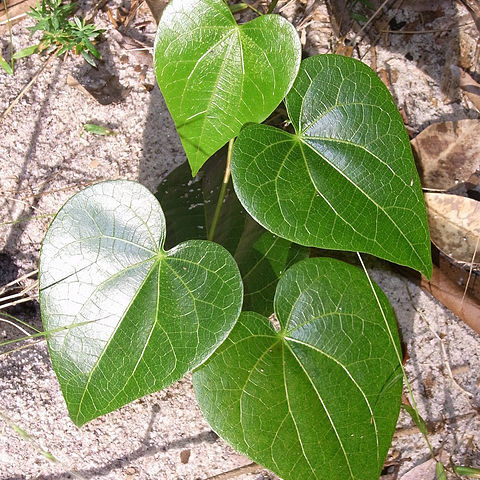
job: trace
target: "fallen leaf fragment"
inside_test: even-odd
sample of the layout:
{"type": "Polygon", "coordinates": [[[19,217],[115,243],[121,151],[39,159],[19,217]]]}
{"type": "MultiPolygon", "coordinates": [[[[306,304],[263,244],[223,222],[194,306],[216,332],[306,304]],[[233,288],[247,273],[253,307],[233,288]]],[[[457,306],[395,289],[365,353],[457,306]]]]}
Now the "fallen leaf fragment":
{"type": "Polygon", "coordinates": [[[402,476],[399,480],[435,480],[435,475],[436,461],[433,459],[431,459],[415,467],[402,476]]]}
{"type": "MultiPolygon", "coordinates": [[[[435,476],[443,469],[437,466],[447,463],[449,459],[449,455],[444,451],[443,451],[436,457],[440,457],[437,459],[431,458],[423,463],[414,467],[401,477],[399,480],[439,480],[438,476],[435,476]]],[[[439,478],[445,478],[444,476],[439,478]]]]}
{"type": "Polygon", "coordinates": [[[472,296],[468,295],[464,296],[464,289],[447,276],[443,271],[434,265],[433,272],[430,282],[422,276],[420,286],[430,293],[449,309],[453,313],[457,316],[478,333],[480,334],[480,301],[472,296]]]}
{"type": "Polygon", "coordinates": [[[473,19],[478,30],[480,31],[480,5],[478,1],[479,0],[460,0],[469,11],[473,19]]]}
{"type": "Polygon", "coordinates": [[[87,123],[83,125],[83,127],[84,131],[90,133],[97,135],[103,136],[107,136],[116,135],[116,132],[110,129],[100,125],[88,123],[87,123]]]}
{"type": "Polygon", "coordinates": [[[476,170],[480,170],[480,123],[479,119],[466,119],[458,121],[452,121],[436,123],[429,126],[413,139],[411,143],[416,160],[422,182],[423,188],[447,190],[460,182],[467,181],[476,170]]]}
{"type": "Polygon", "coordinates": [[[466,197],[439,193],[424,193],[432,241],[440,250],[457,261],[468,263],[480,263],[480,202],[466,197]]]}
{"type": "Polygon", "coordinates": [[[476,109],[480,112],[480,84],[475,81],[469,74],[460,68],[454,65],[451,65],[450,68],[453,76],[456,80],[460,88],[465,94],[472,103],[476,109]]]}

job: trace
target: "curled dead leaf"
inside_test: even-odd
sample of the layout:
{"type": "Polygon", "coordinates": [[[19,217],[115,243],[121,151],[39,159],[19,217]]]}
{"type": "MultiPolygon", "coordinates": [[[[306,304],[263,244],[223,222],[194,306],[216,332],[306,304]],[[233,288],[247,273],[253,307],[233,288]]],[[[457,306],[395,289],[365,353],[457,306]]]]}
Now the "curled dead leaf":
{"type": "Polygon", "coordinates": [[[417,466],[410,470],[404,475],[399,480],[435,480],[435,471],[436,461],[433,459],[431,459],[417,466]]]}
{"type": "Polygon", "coordinates": [[[469,74],[457,66],[451,64],[450,68],[453,76],[458,84],[460,88],[465,94],[477,110],[480,112],[480,84],[475,81],[469,74]]]}
{"type": "Polygon", "coordinates": [[[468,263],[480,263],[479,243],[480,235],[480,202],[466,197],[439,193],[426,193],[425,198],[432,241],[439,249],[455,260],[468,263]]]}
{"type": "Polygon", "coordinates": [[[413,139],[411,143],[416,159],[423,187],[425,188],[446,190],[452,187],[457,183],[466,181],[476,170],[480,170],[480,157],[478,153],[480,149],[480,120],[476,119],[463,119],[465,120],[436,123],[429,126],[413,139]]]}

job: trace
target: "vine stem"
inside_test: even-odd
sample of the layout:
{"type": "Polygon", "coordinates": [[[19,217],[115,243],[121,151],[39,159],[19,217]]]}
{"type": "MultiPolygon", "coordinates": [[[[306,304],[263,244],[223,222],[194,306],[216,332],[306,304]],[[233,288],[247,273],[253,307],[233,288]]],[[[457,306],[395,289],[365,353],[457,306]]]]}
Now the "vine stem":
{"type": "Polygon", "coordinates": [[[275,8],[278,2],[278,0],[272,0],[268,7],[267,14],[271,14],[275,8]]]}
{"type": "MultiPolygon", "coordinates": [[[[360,252],[357,252],[357,256],[366,275],[371,288],[381,313],[391,341],[396,353],[398,363],[401,369],[404,381],[407,388],[409,400],[413,409],[418,417],[420,417],[416,401],[414,397],[413,390],[405,371],[401,355],[396,346],[391,328],[389,324],[383,308],[374,287],[373,283],[364,263],[360,252]]],[[[427,435],[421,432],[424,438],[432,456],[432,458],[435,458],[435,453],[427,435]]]]}
{"type": "MultiPolygon", "coordinates": [[[[6,17],[9,35],[9,40],[10,58],[11,56],[12,57],[14,53],[12,28],[11,23],[7,6],[7,0],[3,0],[3,3],[6,17]]],[[[14,68],[14,60],[11,57],[10,61],[10,63],[13,71],[14,68]]]]}
{"type": "Polygon", "coordinates": [[[208,233],[207,240],[212,241],[214,237],[216,228],[220,215],[221,209],[223,205],[224,200],[227,186],[230,180],[231,172],[231,161],[233,149],[234,139],[233,137],[229,142],[228,146],[227,159],[224,176],[220,191],[211,225],[208,233]]]}

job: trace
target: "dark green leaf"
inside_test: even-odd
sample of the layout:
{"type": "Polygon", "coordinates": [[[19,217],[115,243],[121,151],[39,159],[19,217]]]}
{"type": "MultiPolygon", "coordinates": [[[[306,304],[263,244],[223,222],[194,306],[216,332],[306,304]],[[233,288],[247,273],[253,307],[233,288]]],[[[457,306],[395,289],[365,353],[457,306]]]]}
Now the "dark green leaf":
{"type": "Polygon", "coordinates": [[[207,159],[238,133],[246,122],[260,122],[266,119],[280,103],[293,83],[299,67],[301,51],[300,43],[294,27],[284,19],[276,15],[265,15],[239,26],[225,2],[221,0],[190,0],[187,4],[182,0],[173,0],[166,8],[160,21],[155,46],[155,69],[158,82],[175,123],[194,176],[207,159]]]}
{"type": "MultiPolygon", "coordinates": [[[[269,316],[273,311],[273,299],[277,282],[283,272],[297,261],[308,257],[309,250],[272,234],[259,225],[245,213],[232,188],[229,184],[213,240],[223,246],[233,255],[239,266],[244,281],[244,309],[251,310],[269,316]]],[[[167,225],[166,248],[189,239],[206,239],[210,228],[221,186],[226,159],[226,153],[223,148],[205,164],[196,177],[192,179],[188,163],[183,164],[170,173],[160,185],[156,195],[164,209],[167,225]]]]}
{"type": "Polygon", "coordinates": [[[286,240],[267,231],[247,215],[243,232],[236,250],[234,256],[240,269],[244,285],[244,296],[243,309],[256,312],[268,316],[273,313],[273,300],[278,281],[286,269],[309,256],[309,249],[286,240]]]}
{"type": "Polygon", "coordinates": [[[138,183],[124,181],[109,181],[89,187],[71,198],[55,217],[43,241],[40,260],[40,301],[45,331],[70,326],[69,330],[49,335],[48,344],[53,365],[57,375],[72,419],[78,425],[117,408],[135,399],[168,386],[205,360],[228,335],[240,312],[243,291],[239,271],[231,255],[222,247],[212,242],[192,240],[164,252],[165,224],[164,215],[154,196],[138,183]]]}
{"type": "MultiPolygon", "coordinates": [[[[158,187],[157,197],[163,207],[166,217],[168,234],[166,240],[166,248],[188,239],[206,239],[212,222],[223,179],[226,160],[226,148],[216,153],[193,179],[188,163],[182,164],[169,174],[158,187]]],[[[236,249],[245,224],[246,215],[230,184],[227,188],[219,220],[215,232],[214,241],[222,245],[233,255],[236,249]]]]}
{"type": "Polygon", "coordinates": [[[417,269],[427,276],[431,276],[430,242],[424,202],[407,135],[401,118],[387,89],[373,71],[357,60],[335,55],[320,55],[303,60],[299,75],[286,99],[287,110],[297,133],[293,134],[265,125],[250,125],[244,128],[235,142],[232,163],[232,175],[237,195],[248,212],[261,224],[274,233],[300,244],[323,248],[366,252],[391,261],[417,269]]]}
{"type": "Polygon", "coordinates": [[[402,375],[399,361],[400,347],[394,314],[383,292],[377,286],[374,293],[365,274],[355,267],[334,259],[316,258],[297,263],[281,277],[275,297],[275,310],[281,329],[277,333],[267,318],[251,312],[243,313],[228,338],[204,365],[194,372],[194,388],[201,409],[213,429],[235,448],[276,473],[285,480],[313,479],[338,480],[374,480],[378,478],[393,435],[400,406],[402,386],[402,375]]]}

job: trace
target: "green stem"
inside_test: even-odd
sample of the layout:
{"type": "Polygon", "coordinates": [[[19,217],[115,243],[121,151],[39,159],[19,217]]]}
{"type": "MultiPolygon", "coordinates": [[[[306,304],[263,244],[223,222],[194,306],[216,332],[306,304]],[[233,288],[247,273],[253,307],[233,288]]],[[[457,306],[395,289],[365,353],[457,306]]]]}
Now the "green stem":
{"type": "Polygon", "coordinates": [[[13,48],[13,38],[11,24],[9,17],[9,15],[7,5],[7,0],[3,0],[3,3],[8,26],[9,36],[10,59],[10,62],[12,70],[14,70],[14,62],[13,57],[12,59],[14,53],[13,48]]]}
{"type": "Polygon", "coordinates": [[[278,0],[272,0],[267,11],[267,14],[271,14],[275,8],[278,2],[278,0]]]}
{"type": "Polygon", "coordinates": [[[229,142],[228,147],[226,167],[224,176],[220,191],[211,225],[208,233],[207,240],[212,241],[214,237],[216,228],[220,215],[221,209],[223,205],[224,200],[227,186],[230,180],[231,172],[231,161],[234,141],[233,137],[229,142]]]}
{"type": "Polygon", "coordinates": [[[246,1],[245,5],[248,6],[246,7],[256,13],[257,15],[262,16],[263,16],[263,13],[248,3],[246,1]]]}

